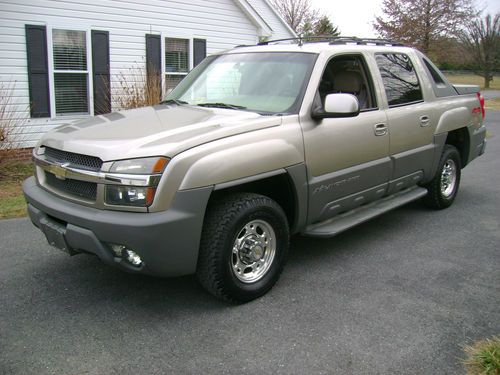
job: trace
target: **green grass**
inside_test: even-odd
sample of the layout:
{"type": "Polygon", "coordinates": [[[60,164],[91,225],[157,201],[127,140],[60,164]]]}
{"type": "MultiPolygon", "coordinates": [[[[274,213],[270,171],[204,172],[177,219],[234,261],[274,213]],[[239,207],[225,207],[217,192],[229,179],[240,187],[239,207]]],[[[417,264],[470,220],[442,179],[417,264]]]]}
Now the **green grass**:
{"type": "MultiPolygon", "coordinates": [[[[447,79],[453,84],[468,84],[479,85],[484,90],[484,78],[473,74],[446,74],[447,79]]],[[[500,90],[500,77],[496,76],[495,75],[494,79],[490,83],[490,89],[500,90]]]]}
{"type": "Polygon", "coordinates": [[[31,164],[23,163],[17,163],[1,167],[0,172],[0,219],[19,217],[26,216],[26,204],[22,192],[22,181],[33,174],[33,167],[31,164]]]}
{"type": "MultiPolygon", "coordinates": [[[[484,90],[484,78],[473,74],[447,74],[446,76],[452,84],[470,84],[479,85],[484,90]]],[[[485,101],[485,108],[488,110],[500,110],[500,98],[496,98],[494,99],[489,99],[485,101]]],[[[500,90],[500,77],[496,76],[490,83],[490,89],[495,90],[500,90]]]]}
{"type": "Polygon", "coordinates": [[[467,375],[500,375],[500,337],[497,336],[490,339],[481,340],[476,342],[472,345],[464,348],[467,357],[463,362],[467,370],[467,375]]]}

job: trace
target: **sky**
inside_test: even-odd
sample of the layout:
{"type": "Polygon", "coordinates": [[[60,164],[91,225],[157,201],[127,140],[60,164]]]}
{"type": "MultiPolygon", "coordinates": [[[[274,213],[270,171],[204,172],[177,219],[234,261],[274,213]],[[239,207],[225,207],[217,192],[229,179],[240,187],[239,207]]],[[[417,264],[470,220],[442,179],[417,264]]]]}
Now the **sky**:
{"type": "MultiPolygon", "coordinates": [[[[383,0],[311,0],[312,4],[328,15],[334,24],[339,27],[342,35],[346,36],[373,37],[377,36],[371,25],[376,15],[381,15],[380,8],[383,0]]],[[[500,12],[500,0],[480,0],[476,2],[478,9],[486,8],[483,14],[488,13],[494,14],[500,12]]]]}

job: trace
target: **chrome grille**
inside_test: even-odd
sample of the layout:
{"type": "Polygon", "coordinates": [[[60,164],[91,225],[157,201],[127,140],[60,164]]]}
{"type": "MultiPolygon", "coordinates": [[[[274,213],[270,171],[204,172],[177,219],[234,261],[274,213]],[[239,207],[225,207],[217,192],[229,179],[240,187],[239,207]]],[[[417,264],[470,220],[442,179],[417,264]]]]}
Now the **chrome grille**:
{"type": "Polygon", "coordinates": [[[88,182],[70,179],[61,179],[57,178],[53,173],[45,172],[45,176],[46,184],[51,187],[61,191],[79,198],[82,198],[94,201],[96,200],[97,192],[97,184],[95,183],[88,182]]]}
{"type": "Polygon", "coordinates": [[[95,171],[99,171],[101,168],[103,163],[100,158],[81,154],[63,151],[49,147],[45,147],[45,158],[49,161],[53,161],[59,163],[69,163],[73,167],[89,170],[95,171]]]}

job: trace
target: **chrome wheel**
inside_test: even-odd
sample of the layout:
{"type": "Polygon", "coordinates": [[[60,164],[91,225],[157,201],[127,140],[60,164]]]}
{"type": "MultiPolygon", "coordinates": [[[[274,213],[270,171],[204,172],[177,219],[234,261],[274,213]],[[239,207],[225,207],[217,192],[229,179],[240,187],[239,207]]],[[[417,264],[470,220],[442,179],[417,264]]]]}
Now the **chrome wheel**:
{"type": "Polygon", "coordinates": [[[233,273],[237,279],[244,283],[253,283],[263,278],[270,268],[274,259],[276,251],[276,237],[273,228],[266,221],[260,220],[253,220],[248,223],[239,231],[233,246],[231,260],[231,266],[233,273]]]}
{"type": "Polygon", "coordinates": [[[447,159],[442,169],[441,175],[440,186],[441,194],[446,198],[450,197],[454,192],[457,179],[457,168],[455,162],[451,159],[447,159]]]}

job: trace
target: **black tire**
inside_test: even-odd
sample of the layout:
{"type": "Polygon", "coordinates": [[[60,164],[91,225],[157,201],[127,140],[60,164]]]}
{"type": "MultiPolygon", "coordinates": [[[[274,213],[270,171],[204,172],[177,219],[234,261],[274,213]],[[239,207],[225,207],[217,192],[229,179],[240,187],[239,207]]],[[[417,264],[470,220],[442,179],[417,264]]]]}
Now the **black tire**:
{"type": "Polygon", "coordinates": [[[277,281],[282,271],[287,257],[289,245],[289,230],[286,216],[282,209],[276,202],[269,198],[261,195],[246,193],[240,193],[212,202],[207,209],[201,240],[197,269],[197,277],[200,283],[208,292],[221,299],[232,302],[246,302],[261,296],[270,290],[277,281]],[[248,269],[241,269],[246,266],[253,271],[245,274],[248,269]],[[256,281],[246,280],[254,276],[256,281]],[[252,228],[253,233],[244,228],[252,228]],[[271,233],[275,237],[273,243],[271,233]],[[236,243],[241,240],[241,246],[236,243]],[[253,265],[247,265],[243,260],[253,265]],[[264,272],[258,278],[259,272],[264,272]],[[265,259],[270,260],[266,264],[265,259]]]}
{"type": "Polygon", "coordinates": [[[461,175],[461,158],[457,149],[454,146],[446,144],[444,147],[435,176],[429,183],[425,185],[429,193],[424,198],[424,203],[429,207],[438,210],[444,209],[451,206],[457,195],[459,187],[461,175]],[[452,183],[445,175],[445,170],[448,170],[453,169],[452,173],[455,177],[452,183]]]}

